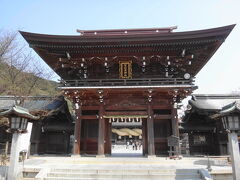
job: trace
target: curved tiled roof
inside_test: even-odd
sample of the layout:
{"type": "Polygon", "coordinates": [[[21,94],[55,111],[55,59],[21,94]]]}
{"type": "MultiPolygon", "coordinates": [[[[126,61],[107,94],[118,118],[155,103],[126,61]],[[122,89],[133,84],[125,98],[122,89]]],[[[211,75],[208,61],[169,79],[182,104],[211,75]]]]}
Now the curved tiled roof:
{"type": "Polygon", "coordinates": [[[222,110],[223,107],[230,104],[231,103],[235,102],[240,100],[240,95],[215,95],[210,95],[204,94],[206,95],[194,95],[195,99],[196,100],[189,100],[189,104],[194,108],[198,110],[203,110],[218,111],[222,110]]]}
{"type": "Polygon", "coordinates": [[[31,114],[28,110],[28,109],[23,108],[19,106],[15,106],[15,105],[13,106],[7,110],[6,110],[2,112],[0,112],[0,117],[2,116],[6,117],[17,116],[33,120],[37,120],[41,118],[39,116],[35,116],[31,114]]]}
{"type": "MultiPolygon", "coordinates": [[[[229,25],[229,26],[195,31],[177,32],[166,31],[165,33],[148,30],[144,30],[149,33],[139,33],[145,29],[136,30],[131,33],[122,33],[114,34],[115,31],[117,32],[121,30],[104,30],[108,33],[98,33],[95,35],[92,34],[94,31],[84,31],[90,33],[91,35],[79,35],[75,36],[57,35],[39,34],[20,31],[21,34],[33,49],[41,56],[44,61],[64,79],[68,79],[68,76],[64,74],[59,66],[59,58],[67,58],[67,53],[72,55],[72,57],[77,59],[97,57],[104,57],[108,56],[112,57],[119,56],[144,56],[145,54],[152,55],[178,56],[183,49],[187,50],[189,54],[194,54],[194,59],[191,66],[186,66],[186,72],[190,73],[194,77],[213,55],[227,37],[234,27],[236,25],[229,25]]],[[[126,29],[122,31],[131,31],[131,30],[126,29]]],[[[103,32],[101,31],[95,31],[98,32],[103,32]]]]}

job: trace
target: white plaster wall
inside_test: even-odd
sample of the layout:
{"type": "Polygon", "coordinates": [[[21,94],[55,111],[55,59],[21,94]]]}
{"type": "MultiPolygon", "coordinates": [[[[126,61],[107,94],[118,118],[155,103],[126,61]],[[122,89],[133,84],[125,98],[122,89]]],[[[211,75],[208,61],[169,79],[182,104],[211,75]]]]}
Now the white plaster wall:
{"type": "Polygon", "coordinates": [[[0,166],[0,180],[6,180],[8,168],[7,166],[0,166]]]}
{"type": "Polygon", "coordinates": [[[27,133],[22,134],[20,138],[20,143],[21,141],[20,146],[20,151],[25,150],[27,150],[27,153],[30,149],[29,150],[30,145],[30,141],[32,129],[32,123],[29,122],[27,128],[27,133]]]}

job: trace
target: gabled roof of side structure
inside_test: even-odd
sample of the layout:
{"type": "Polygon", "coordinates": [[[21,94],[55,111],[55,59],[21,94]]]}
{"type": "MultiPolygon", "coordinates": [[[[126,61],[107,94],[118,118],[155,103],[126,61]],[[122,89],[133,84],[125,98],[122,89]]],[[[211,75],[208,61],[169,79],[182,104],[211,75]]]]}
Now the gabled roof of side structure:
{"type": "Polygon", "coordinates": [[[9,109],[2,112],[0,112],[0,118],[1,116],[6,117],[8,117],[17,116],[25,118],[32,120],[37,120],[41,118],[39,116],[35,116],[31,114],[28,110],[28,109],[23,108],[19,106],[15,106],[15,105],[9,108],[9,109]]]}
{"type": "Polygon", "coordinates": [[[189,104],[191,105],[193,109],[197,110],[206,111],[218,111],[222,110],[223,107],[232,103],[240,100],[240,95],[226,94],[194,94],[192,100],[189,100],[189,104]]]}
{"type": "Polygon", "coordinates": [[[224,109],[222,108],[225,107],[229,110],[229,107],[231,111],[231,109],[235,103],[235,102],[240,100],[240,95],[234,94],[193,94],[191,100],[189,100],[187,110],[185,111],[185,115],[182,120],[181,127],[181,128],[190,130],[191,129],[195,128],[199,130],[201,129],[197,127],[204,127],[200,130],[206,129],[204,130],[209,130],[211,127],[212,129],[215,127],[214,122],[215,124],[215,119],[213,118],[217,118],[220,116],[220,112],[224,109]]]}
{"type": "MultiPolygon", "coordinates": [[[[30,96],[28,97],[24,97],[25,99],[22,105],[21,106],[26,109],[31,113],[36,114],[42,113],[40,112],[46,112],[43,114],[47,114],[47,116],[58,116],[58,119],[66,119],[71,122],[73,121],[72,117],[69,111],[67,103],[63,96],[54,97],[46,96],[30,96]]],[[[11,109],[15,104],[15,98],[17,97],[11,96],[0,96],[0,112],[2,112],[11,109]]]]}
{"type": "Polygon", "coordinates": [[[236,113],[240,114],[240,100],[238,100],[233,102],[229,104],[228,104],[223,107],[222,107],[221,111],[211,116],[211,118],[218,118],[222,116],[225,116],[229,114],[236,113]]]}
{"type": "MultiPolygon", "coordinates": [[[[46,96],[29,96],[27,97],[20,97],[24,99],[24,101],[22,105],[21,105],[22,107],[27,109],[31,111],[38,110],[43,110],[45,106],[46,106],[51,102],[53,101],[54,97],[46,96]]],[[[0,110],[5,110],[11,107],[16,104],[15,101],[17,99],[21,100],[20,99],[20,98],[12,96],[0,96],[0,110]]]]}
{"type": "Polygon", "coordinates": [[[240,112],[240,101],[236,101],[228,105],[224,106],[220,112],[221,115],[222,113],[222,115],[234,112],[240,112]]]}
{"type": "Polygon", "coordinates": [[[182,120],[182,122],[180,128],[183,131],[189,131],[193,130],[200,131],[211,131],[215,129],[216,127],[215,123],[218,118],[224,114],[222,113],[229,113],[233,111],[237,108],[237,109],[240,108],[238,103],[240,100],[240,95],[230,94],[194,94],[189,102],[188,110],[185,111],[185,115],[182,120]]]}

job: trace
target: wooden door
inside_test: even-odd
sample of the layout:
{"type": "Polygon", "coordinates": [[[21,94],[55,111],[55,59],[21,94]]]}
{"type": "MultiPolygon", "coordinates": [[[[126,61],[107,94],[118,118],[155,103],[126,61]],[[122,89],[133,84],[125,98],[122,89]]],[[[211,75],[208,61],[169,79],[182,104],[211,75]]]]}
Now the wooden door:
{"type": "Polygon", "coordinates": [[[148,143],[147,138],[148,140],[147,135],[147,119],[142,119],[142,141],[143,155],[147,155],[148,153],[148,143]]]}
{"type": "Polygon", "coordinates": [[[105,121],[105,129],[104,144],[104,148],[105,152],[103,153],[110,155],[111,153],[111,137],[112,135],[111,130],[112,128],[111,123],[109,123],[108,119],[105,119],[106,123],[105,121]]]}
{"type": "Polygon", "coordinates": [[[154,123],[154,137],[155,151],[156,155],[167,155],[168,153],[167,136],[168,138],[171,134],[171,120],[156,120],[155,118],[154,123]]]}
{"type": "Polygon", "coordinates": [[[98,121],[97,119],[85,120],[87,119],[83,120],[82,121],[81,138],[81,153],[88,154],[97,154],[98,142],[97,144],[98,132],[98,121]]]}

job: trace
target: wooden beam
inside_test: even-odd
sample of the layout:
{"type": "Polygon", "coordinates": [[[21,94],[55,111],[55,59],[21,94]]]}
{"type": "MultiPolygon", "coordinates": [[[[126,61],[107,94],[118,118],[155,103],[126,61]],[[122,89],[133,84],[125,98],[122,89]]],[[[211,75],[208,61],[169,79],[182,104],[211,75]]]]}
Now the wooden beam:
{"type": "Polygon", "coordinates": [[[145,111],[118,111],[116,112],[105,112],[105,116],[111,116],[120,115],[127,116],[130,115],[128,116],[135,115],[144,115],[142,116],[147,115],[147,112],[145,111]]]}
{"type": "Polygon", "coordinates": [[[99,110],[99,106],[82,106],[82,110],[99,110]]]}
{"type": "Polygon", "coordinates": [[[172,115],[154,115],[154,119],[161,120],[171,119],[172,117],[172,115]]]}
{"type": "Polygon", "coordinates": [[[79,117],[82,119],[90,119],[88,120],[94,119],[98,119],[98,116],[96,115],[83,115],[79,117]]]}
{"type": "Polygon", "coordinates": [[[110,111],[113,110],[146,110],[147,108],[147,107],[143,105],[144,106],[139,105],[131,106],[115,106],[111,105],[113,106],[106,106],[105,109],[110,111]]]}
{"type": "Polygon", "coordinates": [[[161,109],[171,109],[171,105],[170,104],[156,105],[153,104],[152,107],[152,109],[158,109],[156,110],[161,109]]]}

